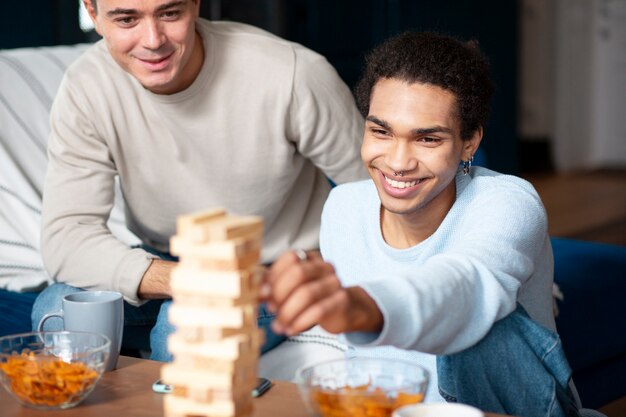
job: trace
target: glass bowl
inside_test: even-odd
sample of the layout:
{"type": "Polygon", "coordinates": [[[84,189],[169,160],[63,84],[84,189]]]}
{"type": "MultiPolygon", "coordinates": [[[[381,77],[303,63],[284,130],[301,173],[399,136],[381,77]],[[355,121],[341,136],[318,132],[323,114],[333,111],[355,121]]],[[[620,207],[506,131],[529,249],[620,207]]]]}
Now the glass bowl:
{"type": "Polygon", "coordinates": [[[109,354],[110,342],[106,336],[94,333],[63,331],[61,332],[36,332],[0,337],[0,382],[17,401],[28,407],[47,410],[64,409],[77,405],[93,390],[104,371],[109,354]]]}
{"type": "Polygon", "coordinates": [[[300,393],[310,413],[316,417],[390,417],[394,410],[402,406],[423,402],[429,381],[429,375],[426,369],[414,363],[390,359],[366,358],[354,358],[326,361],[298,370],[296,378],[300,393]]]}

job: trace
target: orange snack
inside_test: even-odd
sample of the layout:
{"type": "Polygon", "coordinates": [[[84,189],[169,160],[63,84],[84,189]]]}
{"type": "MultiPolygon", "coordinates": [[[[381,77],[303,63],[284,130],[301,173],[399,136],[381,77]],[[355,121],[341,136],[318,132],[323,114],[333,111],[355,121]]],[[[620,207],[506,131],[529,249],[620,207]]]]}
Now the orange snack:
{"type": "Polygon", "coordinates": [[[0,368],[11,381],[11,391],[22,400],[36,405],[47,406],[55,406],[74,401],[95,383],[98,378],[97,372],[80,362],[68,363],[57,357],[50,355],[41,356],[29,353],[16,354],[8,358],[6,362],[0,364],[0,368]]]}
{"type": "Polygon", "coordinates": [[[420,393],[410,394],[401,392],[395,397],[390,397],[380,388],[371,389],[370,384],[356,387],[345,387],[338,390],[333,390],[313,389],[312,394],[314,402],[318,404],[320,412],[323,417],[390,417],[395,409],[405,405],[419,403],[423,401],[424,395],[420,393]]]}

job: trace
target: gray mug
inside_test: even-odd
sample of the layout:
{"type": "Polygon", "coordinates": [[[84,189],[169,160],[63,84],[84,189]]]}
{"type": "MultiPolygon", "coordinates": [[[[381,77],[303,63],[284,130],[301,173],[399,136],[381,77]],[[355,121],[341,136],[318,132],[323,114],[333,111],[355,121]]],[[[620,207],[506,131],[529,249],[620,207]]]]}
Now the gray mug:
{"type": "Polygon", "coordinates": [[[53,317],[60,317],[63,321],[63,330],[91,332],[102,334],[109,338],[111,342],[109,358],[105,370],[110,371],[116,368],[122,341],[124,322],[124,311],[122,294],[114,291],[83,291],[66,295],[62,301],[62,310],[44,315],[38,325],[38,331],[42,332],[45,321],[53,317]]]}

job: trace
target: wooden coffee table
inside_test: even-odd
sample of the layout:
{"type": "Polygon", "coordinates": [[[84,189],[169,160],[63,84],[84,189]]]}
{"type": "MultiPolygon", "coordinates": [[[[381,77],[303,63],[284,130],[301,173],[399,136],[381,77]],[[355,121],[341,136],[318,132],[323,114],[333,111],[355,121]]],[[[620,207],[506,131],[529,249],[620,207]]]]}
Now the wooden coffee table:
{"type": "MultiPolygon", "coordinates": [[[[159,378],[161,363],[153,361],[120,356],[117,369],[104,375],[92,393],[79,405],[70,409],[58,411],[44,411],[23,407],[8,394],[5,389],[0,388],[0,408],[2,417],[158,417],[163,416],[163,394],[154,393],[151,388],[152,383],[159,378]]],[[[288,382],[280,381],[274,381],[274,386],[262,396],[253,400],[255,409],[254,417],[310,417],[307,412],[299,395],[296,385],[288,382]]],[[[487,417],[497,417],[493,414],[487,414],[487,417]]]]}

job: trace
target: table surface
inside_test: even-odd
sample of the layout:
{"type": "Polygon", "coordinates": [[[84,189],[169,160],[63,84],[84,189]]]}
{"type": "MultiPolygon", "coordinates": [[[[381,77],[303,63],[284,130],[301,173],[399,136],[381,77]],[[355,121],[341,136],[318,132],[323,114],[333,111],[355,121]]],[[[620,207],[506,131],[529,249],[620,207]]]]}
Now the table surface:
{"type": "MultiPolygon", "coordinates": [[[[0,407],[2,417],[59,417],[155,417],[163,416],[163,394],[154,393],[151,388],[152,383],[159,378],[161,362],[125,357],[120,357],[117,369],[104,375],[92,393],[79,405],[71,409],[55,411],[43,411],[21,406],[16,400],[11,397],[5,389],[0,389],[0,407]]],[[[295,384],[284,381],[274,381],[273,387],[262,396],[253,400],[254,408],[254,417],[310,417],[306,411],[295,384]]],[[[486,417],[498,417],[494,414],[487,414],[486,417]]]]}

